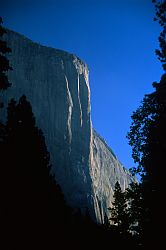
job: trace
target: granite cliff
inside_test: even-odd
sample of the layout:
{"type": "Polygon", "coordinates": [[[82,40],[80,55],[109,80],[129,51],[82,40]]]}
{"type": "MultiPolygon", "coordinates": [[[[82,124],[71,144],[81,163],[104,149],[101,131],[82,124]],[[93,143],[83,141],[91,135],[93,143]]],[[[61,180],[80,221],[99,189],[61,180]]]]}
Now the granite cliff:
{"type": "MultiPolygon", "coordinates": [[[[43,130],[50,155],[51,161],[57,182],[60,184],[68,204],[74,208],[80,208],[82,211],[89,210],[92,217],[99,222],[103,222],[104,214],[108,212],[108,208],[111,204],[113,195],[114,183],[118,180],[124,190],[132,179],[129,172],[125,169],[103,139],[92,128],[90,113],[90,92],[87,65],[74,55],[60,50],[43,46],[33,42],[25,37],[8,29],[5,38],[13,52],[8,56],[14,71],[9,72],[9,79],[13,85],[4,93],[2,97],[5,104],[13,97],[17,100],[24,94],[31,103],[38,127],[43,130]]],[[[5,112],[3,115],[5,120],[5,112]]]]}

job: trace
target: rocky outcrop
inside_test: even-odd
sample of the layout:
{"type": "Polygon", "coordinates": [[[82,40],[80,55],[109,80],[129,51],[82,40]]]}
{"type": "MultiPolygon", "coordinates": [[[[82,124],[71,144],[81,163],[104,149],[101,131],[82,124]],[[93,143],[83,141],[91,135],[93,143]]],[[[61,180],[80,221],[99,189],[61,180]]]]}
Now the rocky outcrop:
{"type": "Polygon", "coordinates": [[[129,174],[120,163],[116,157],[96,132],[92,130],[90,115],[90,93],[88,77],[88,68],[79,58],[72,54],[59,50],[47,47],[34,43],[30,40],[15,32],[8,30],[5,38],[12,49],[12,53],[8,56],[14,71],[9,72],[9,79],[12,83],[12,87],[7,90],[3,95],[3,100],[5,104],[13,97],[17,100],[24,94],[31,103],[38,127],[42,129],[44,133],[48,149],[50,153],[51,161],[56,178],[64,193],[67,203],[75,208],[79,208],[83,211],[87,209],[90,211],[92,217],[101,222],[104,214],[111,203],[115,181],[119,180],[123,188],[127,186],[131,179],[129,174]]]}

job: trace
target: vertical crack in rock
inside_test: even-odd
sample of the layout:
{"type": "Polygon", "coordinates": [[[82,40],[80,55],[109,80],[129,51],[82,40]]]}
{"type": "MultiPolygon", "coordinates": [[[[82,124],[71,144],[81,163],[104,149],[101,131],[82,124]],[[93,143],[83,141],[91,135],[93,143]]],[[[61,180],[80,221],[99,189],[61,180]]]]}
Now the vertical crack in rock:
{"type": "Polygon", "coordinates": [[[83,123],[82,116],[82,110],[80,98],[80,86],[79,73],[78,76],[78,99],[80,111],[80,124],[82,128],[82,121],[83,123]]]}
{"type": "Polygon", "coordinates": [[[72,128],[71,121],[72,115],[73,103],[71,95],[69,88],[68,80],[67,79],[66,74],[65,77],[66,85],[67,89],[67,93],[68,107],[68,117],[67,122],[68,132],[69,138],[69,142],[71,145],[72,137],[72,128]]]}
{"type": "Polygon", "coordinates": [[[90,115],[91,108],[90,103],[90,92],[89,77],[89,72],[87,67],[85,68],[84,69],[84,77],[85,81],[88,91],[88,107],[87,111],[90,115]]]}
{"type": "Polygon", "coordinates": [[[84,85],[85,83],[88,91],[88,107],[87,112],[89,115],[90,111],[90,93],[89,78],[89,71],[87,65],[84,63],[79,59],[75,56],[74,57],[73,64],[74,64],[77,71],[79,75],[83,75],[84,79],[84,85]]]}

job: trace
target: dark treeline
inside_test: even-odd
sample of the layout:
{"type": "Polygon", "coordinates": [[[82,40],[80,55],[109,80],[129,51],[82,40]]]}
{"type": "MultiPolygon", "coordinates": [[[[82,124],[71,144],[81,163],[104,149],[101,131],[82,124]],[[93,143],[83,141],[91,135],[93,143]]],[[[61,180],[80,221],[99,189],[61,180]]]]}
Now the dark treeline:
{"type": "Polygon", "coordinates": [[[104,225],[99,225],[92,221],[87,210],[87,214],[82,215],[80,211],[75,212],[67,206],[60,188],[57,184],[54,177],[51,172],[51,168],[49,160],[49,156],[42,131],[36,126],[34,117],[31,106],[24,95],[17,103],[13,98],[8,105],[7,114],[7,120],[3,127],[3,137],[1,136],[0,148],[1,156],[1,173],[0,177],[2,194],[1,199],[1,224],[3,235],[4,244],[3,249],[64,249],[67,247],[70,249],[83,249],[90,248],[102,249],[102,247],[109,245],[118,248],[126,246],[136,246],[130,234],[126,234],[124,230],[121,232],[117,226],[111,226],[106,216],[104,225]]]}
{"type": "Polygon", "coordinates": [[[49,161],[49,156],[42,131],[36,127],[35,122],[30,103],[27,101],[25,96],[22,96],[17,104],[12,98],[8,106],[7,114],[7,121],[4,127],[4,137],[0,144],[1,156],[1,182],[3,193],[1,197],[1,213],[3,224],[3,231],[7,249],[38,249],[42,247],[50,250],[53,246],[56,250],[57,245],[63,249],[67,246],[78,249],[93,242],[98,242],[99,234],[97,239],[93,238],[100,230],[90,219],[88,215],[82,216],[80,212],[74,213],[66,204],[60,188],[57,184],[54,177],[51,173],[51,167],[49,161]]]}
{"type": "Polygon", "coordinates": [[[141,178],[140,188],[141,206],[142,211],[139,216],[141,223],[139,230],[141,244],[143,244],[146,249],[153,248],[158,249],[162,249],[165,244],[165,235],[164,231],[165,217],[164,200],[166,192],[165,181],[164,181],[166,173],[166,162],[165,158],[166,152],[166,1],[161,1],[153,0],[156,12],[156,17],[153,19],[161,25],[161,32],[159,36],[159,49],[156,49],[156,55],[162,65],[164,72],[159,83],[153,82],[154,92],[145,96],[139,108],[132,114],[132,123],[128,135],[129,143],[132,148],[132,157],[137,165],[133,170],[133,172],[140,174],[141,178]]]}
{"type": "MultiPolygon", "coordinates": [[[[132,169],[133,174],[140,174],[141,178],[140,183],[133,182],[128,189],[123,193],[118,181],[115,186],[114,201],[111,208],[108,208],[110,215],[109,219],[105,214],[105,221],[103,225],[99,225],[92,221],[88,213],[82,215],[80,211],[74,212],[66,203],[63,194],[52,173],[49,156],[42,131],[36,125],[31,105],[24,94],[17,102],[13,99],[8,103],[6,123],[0,119],[0,182],[1,186],[0,207],[0,215],[2,238],[3,249],[67,249],[86,249],[90,248],[103,249],[107,248],[126,249],[150,249],[153,247],[160,250],[164,242],[164,236],[163,226],[165,217],[164,208],[165,187],[164,183],[165,173],[166,135],[165,131],[166,127],[166,74],[163,74],[159,83],[154,83],[154,92],[145,96],[140,106],[132,115],[132,124],[128,135],[129,143],[132,148],[132,155],[137,166],[132,169]]],[[[156,50],[156,54],[161,62],[164,70],[166,69],[166,43],[165,39],[166,29],[166,5],[165,1],[153,1],[155,6],[156,12],[155,21],[158,21],[162,28],[159,38],[159,43],[160,49],[156,50]]],[[[0,19],[0,91],[6,91],[11,85],[8,80],[7,73],[12,68],[5,54],[12,52],[3,39],[5,30],[2,26],[2,19],[0,19]]],[[[1,108],[4,108],[1,101],[1,108]]]]}

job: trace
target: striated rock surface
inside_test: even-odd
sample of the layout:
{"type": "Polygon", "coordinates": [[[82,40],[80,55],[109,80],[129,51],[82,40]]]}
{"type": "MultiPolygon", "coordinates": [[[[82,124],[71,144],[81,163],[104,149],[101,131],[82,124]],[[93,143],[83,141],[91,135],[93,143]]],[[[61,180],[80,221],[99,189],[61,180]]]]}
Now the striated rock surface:
{"type": "Polygon", "coordinates": [[[90,115],[90,93],[88,77],[88,68],[79,58],[72,54],[59,50],[43,46],[36,43],[15,32],[8,30],[5,38],[13,52],[8,56],[14,71],[9,72],[9,79],[12,83],[12,87],[5,92],[2,97],[5,104],[13,97],[17,100],[24,94],[31,103],[38,127],[43,130],[50,155],[55,176],[63,191],[68,204],[75,208],[79,208],[83,211],[89,209],[91,216],[99,222],[103,221],[103,217],[111,203],[113,195],[114,184],[118,179],[123,188],[127,187],[129,182],[131,181],[131,177],[128,172],[121,164],[111,150],[100,136],[92,129],[90,115]]]}
{"type": "Polygon", "coordinates": [[[93,182],[94,198],[95,198],[94,202],[95,206],[95,212],[99,221],[100,221],[104,222],[104,218],[105,212],[108,216],[108,207],[112,206],[111,202],[113,201],[113,196],[115,183],[118,181],[120,184],[123,191],[127,188],[132,179],[130,174],[129,173],[123,166],[117,158],[113,152],[108,146],[104,140],[94,129],[93,132],[92,139],[93,141],[92,146],[93,150],[92,161],[91,163],[92,167],[92,171],[91,175],[93,182]]]}

